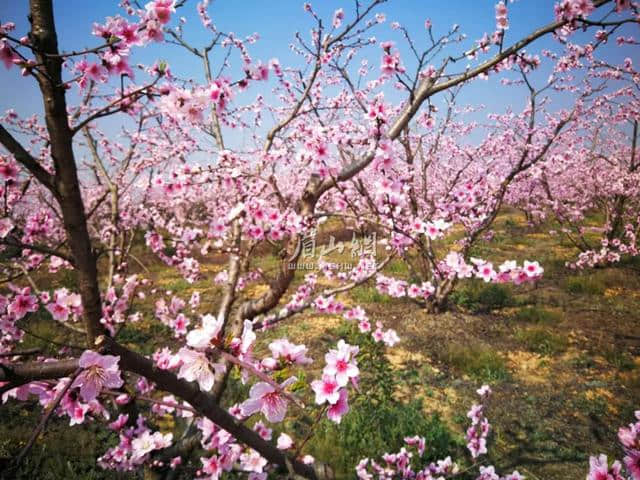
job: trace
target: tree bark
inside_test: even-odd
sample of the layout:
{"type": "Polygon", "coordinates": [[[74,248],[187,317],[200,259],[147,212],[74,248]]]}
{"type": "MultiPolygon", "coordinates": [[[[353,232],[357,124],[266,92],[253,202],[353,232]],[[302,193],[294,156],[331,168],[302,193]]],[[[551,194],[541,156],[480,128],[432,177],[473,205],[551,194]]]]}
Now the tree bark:
{"type": "Polygon", "coordinates": [[[35,53],[37,63],[42,64],[43,72],[36,75],[43,98],[46,124],[49,136],[51,155],[55,170],[53,182],[54,192],[62,213],[64,226],[77,273],[78,289],[82,299],[88,344],[92,345],[96,337],[105,331],[100,322],[102,313],[96,262],[89,235],[73,149],[73,136],[69,123],[65,94],[65,89],[62,79],[62,59],[59,55],[51,0],[30,0],[31,40],[35,53]]]}

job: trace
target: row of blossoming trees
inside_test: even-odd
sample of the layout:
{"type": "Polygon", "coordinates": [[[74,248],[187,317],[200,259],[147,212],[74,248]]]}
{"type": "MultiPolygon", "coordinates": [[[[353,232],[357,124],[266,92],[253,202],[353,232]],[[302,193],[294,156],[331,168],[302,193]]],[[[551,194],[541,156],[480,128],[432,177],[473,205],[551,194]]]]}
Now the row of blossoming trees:
{"type": "MultiPolygon", "coordinates": [[[[499,266],[471,256],[473,246],[488,235],[502,205],[522,207],[534,221],[553,216],[582,252],[575,265],[593,265],[637,254],[638,204],[638,76],[629,57],[621,65],[598,53],[617,41],[620,50],[634,51],[636,40],[616,33],[638,21],[638,5],[624,0],[561,0],[550,14],[550,22],[520,39],[508,38],[508,5],[497,3],[495,31],[470,44],[457,25],[446,31],[426,20],[423,32],[413,37],[401,24],[390,24],[402,41],[379,43],[373,35],[387,35],[381,0],[356,1],[352,12],[341,9],[325,20],[307,3],[311,35],[296,34],[291,50],[300,57],[297,66],[252,59],[250,49],[258,35],[242,38],[218,29],[209,16],[208,2],[155,0],[143,6],[124,0],[120,13],[93,27],[95,48],[60,52],[51,0],[30,0],[29,32],[18,32],[11,21],[0,25],[0,57],[9,73],[37,83],[42,96],[42,116],[25,117],[10,109],[0,119],[2,209],[0,231],[4,293],[0,295],[2,400],[40,401],[44,417],[12,468],[17,468],[52,415],[68,416],[70,425],[107,420],[120,441],[97,461],[102,467],[124,471],[148,468],[163,472],[197,468],[198,478],[218,478],[225,471],[244,471],[257,480],[277,471],[312,479],[332,476],[329,459],[313,459],[304,453],[304,441],[283,432],[276,440],[262,420],[277,425],[299,407],[338,422],[349,410],[349,396],[357,392],[359,347],[341,341],[325,355],[322,374],[303,387],[292,373],[320,360],[309,358],[307,348],[284,338],[269,343],[270,355],[259,359],[252,352],[261,332],[308,309],[343,317],[391,348],[399,340],[395,331],[371,324],[363,308],[345,305],[337,295],[369,281],[389,296],[406,296],[435,312],[445,308],[449,294],[468,277],[518,284],[540,278],[544,267],[532,260],[520,265],[508,258],[499,266]],[[337,221],[357,232],[375,232],[382,248],[363,254],[348,272],[325,260],[316,273],[300,271],[306,239],[337,221]],[[139,255],[141,246],[191,283],[202,276],[201,265],[212,262],[225,265],[216,278],[217,288],[182,298],[155,287],[139,255]],[[486,112],[478,105],[458,105],[459,95],[470,82],[488,77],[500,77],[505,87],[526,94],[522,111],[486,112]],[[166,326],[176,340],[148,357],[118,341],[124,325],[141,321],[144,302],[155,302],[154,320],[166,326]],[[45,316],[73,340],[32,361],[20,346],[35,315],[45,316]],[[170,44],[199,61],[201,72],[175,72],[163,60],[151,65],[132,64],[137,51],[153,43],[170,44]],[[600,245],[588,244],[582,222],[597,208],[607,212],[600,245]],[[195,7],[209,40],[201,45],[190,43],[189,28],[177,11],[195,7]],[[226,405],[224,393],[234,369],[250,387],[249,398],[238,404],[226,405]],[[407,263],[413,283],[384,275],[383,269],[392,257],[407,263]],[[157,431],[156,417],[173,414],[183,436],[157,431]],[[539,37],[555,36],[557,50],[531,54],[539,37]],[[54,279],[65,270],[73,271],[74,288],[56,288],[54,279]],[[190,440],[207,452],[197,460],[184,453],[190,440]],[[536,69],[552,68],[549,79],[540,85],[536,69]],[[276,267],[266,272],[257,262],[268,255],[276,267]],[[231,140],[239,130],[245,138],[242,149],[231,140]],[[253,101],[243,101],[253,87],[259,92],[253,101]]],[[[424,439],[411,436],[402,452],[360,462],[356,470],[360,478],[440,478],[458,475],[458,465],[450,459],[423,466],[424,439]]],[[[485,452],[489,425],[480,403],[469,412],[468,445],[474,465],[485,452]]],[[[640,479],[639,424],[620,431],[629,474],[640,479]]],[[[622,478],[621,464],[593,457],[591,478],[622,478]]],[[[493,467],[480,466],[478,479],[498,479],[493,467]]],[[[485,386],[477,392],[486,400],[491,390],[485,386]]]]}

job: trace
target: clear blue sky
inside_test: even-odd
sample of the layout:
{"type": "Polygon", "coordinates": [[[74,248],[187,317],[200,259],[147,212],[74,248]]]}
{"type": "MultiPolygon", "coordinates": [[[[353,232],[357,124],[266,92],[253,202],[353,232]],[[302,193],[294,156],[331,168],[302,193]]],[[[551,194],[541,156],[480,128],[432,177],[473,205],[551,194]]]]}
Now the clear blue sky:
{"type": "MultiPolygon", "coordinates": [[[[212,0],[209,11],[214,22],[224,31],[232,31],[241,37],[257,31],[261,36],[260,42],[250,46],[251,57],[265,61],[277,56],[284,66],[291,61],[299,62],[290,51],[289,46],[296,31],[300,31],[307,37],[312,24],[300,0],[212,0]]],[[[435,34],[443,33],[455,23],[461,26],[460,31],[468,35],[467,48],[486,32],[491,33],[495,27],[494,0],[392,0],[375,10],[386,14],[387,22],[373,32],[379,41],[393,40],[402,45],[398,32],[392,31],[389,25],[393,21],[398,21],[409,29],[417,39],[425,39],[424,20],[428,18],[432,19],[435,34]]],[[[60,46],[62,50],[78,49],[97,45],[100,41],[91,35],[92,22],[102,22],[106,16],[122,13],[116,0],[55,0],[54,5],[60,46]]],[[[0,66],[0,112],[12,107],[22,114],[41,112],[41,103],[33,81],[24,81],[15,67],[9,71],[0,66]]],[[[510,27],[504,44],[509,45],[534,29],[553,20],[553,0],[519,0],[509,5],[510,27]]],[[[502,87],[494,81],[478,81],[466,88],[462,103],[485,104],[491,111],[500,111],[511,104],[518,109],[523,106],[523,97],[512,89],[502,87]]],[[[133,58],[134,62],[152,63],[159,58],[166,60],[174,71],[198,80],[202,80],[202,69],[196,58],[177,47],[164,45],[138,49],[133,58]]],[[[17,24],[17,36],[26,33],[28,26],[27,20],[28,0],[0,0],[0,22],[13,21],[17,24]]],[[[187,38],[196,45],[206,44],[209,34],[201,27],[195,11],[196,0],[190,0],[177,14],[187,18],[187,38]]],[[[353,1],[318,0],[312,3],[315,9],[330,21],[335,8],[344,7],[347,22],[352,12],[353,1]]],[[[633,50],[616,48],[613,44],[606,47],[614,62],[632,54],[633,50]]],[[[557,43],[550,37],[545,37],[529,48],[530,53],[549,47],[557,49],[557,43]]],[[[372,49],[371,62],[378,67],[380,56],[380,49],[372,49]]],[[[548,77],[549,69],[542,69],[537,76],[541,82],[548,77]]],[[[621,30],[627,34],[638,34],[637,26],[621,30]]],[[[255,96],[256,89],[249,89],[247,100],[255,96]]],[[[462,52],[462,46],[454,46],[452,52],[462,52]]]]}

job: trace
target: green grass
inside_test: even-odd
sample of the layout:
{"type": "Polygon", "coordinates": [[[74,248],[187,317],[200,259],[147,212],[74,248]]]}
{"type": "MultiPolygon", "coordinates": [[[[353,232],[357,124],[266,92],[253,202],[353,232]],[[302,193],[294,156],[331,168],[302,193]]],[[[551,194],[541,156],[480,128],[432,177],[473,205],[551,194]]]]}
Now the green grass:
{"type": "Polygon", "coordinates": [[[581,412],[586,415],[591,417],[600,418],[604,417],[607,411],[607,401],[601,397],[597,396],[590,398],[587,395],[586,391],[575,400],[575,405],[574,410],[581,412]]]}
{"type": "Polygon", "coordinates": [[[443,421],[436,414],[424,415],[421,398],[407,404],[393,401],[386,401],[380,404],[369,401],[366,397],[356,403],[355,407],[344,417],[339,425],[326,421],[322,422],[309,443],[308,450],[316,458],[331,459],[331,465],[335,470],[336,478],[354,478],[354,468],[362,458],[377,458],[384,452],[396,452],[405,445],[403,439],[407,436],[419,435],[425,437],[427,447],[424,457],[417,461],[425,466],[430,462],[453,454],[456,449],[456,442],[443,421]]]}
{"type": "Polygon", "coordinates": [[[602,280],[589,276],[572,276],[574,277],[569,277],[564,281],[563,286],[566,291],[575,295],[602,295],[606,287],[602,280]]]}
{"type": "Polygon", "coordinates": [[[631,281],[633,285],[637,283],[634,278],[631,278],[628,273],[616,268],[607,268],[609,269],[589,272],[589,275],[576,275],[568,277],[564,280],[563,285],[564,289],[568,292],[577,295],[602,295],[608,287],[628,287],[631,281]]]}
{"type": "Polygon", "coordinates": [[[620,371],[629,371],[635,369],[635,364],[632,356],[627,352],[621,350],[618,348],[612,347],[604,349],[603,354],[608,363],[620,371]]]}
{"type": "Polygon", "coordinates": [[[123,478],[114,472],[103,470],[96,465],[96,459],[117,442],[117,435],[107,429],[101,423],[90,423],[80,426],[68,427],[68,417],[61,418],[53,417],[49,422],[44,432],[34,445],[17,470],[9,470],[10,462],[25,444],[29,436],[42,417],[42,408],[32,404],[27,406],[24,402],[15,402],[11,400],[0,408],[0,468],[7,479],[24,480],[56,480],[60,479],[77,480],[103,480],[123,478]]]}
{"type": "Polygon", "coordinates": [[[396,259],[388,263],[385,269],[386,271],[391,273],[395,275],[404,275],[408,274],[408,269],[407,265],[404,261],[396,259]]]}
{"type": "Polygon", "coordinates": [[[553,355],[566,350],[567,346],[567,341],[565,337],[556,334],[543,327],[536,326],[518,330],[516,334],[516,338],[525,345],[528,350],[544,355],[553,355]]]}
{"type": "Polygon", "coordinates": [[[498,284],[488,284],[478,281],[470,281],[451,294],[451,301],[456,304],[474,313],[486,313],[515,304],[515,300],[509,287],[498,284]]]}
{"type": "Polygon", "coordinates": [[[478,344],[474,345],[468,345],[452,344],[447,347],[446,358],[447,363],[464,373],[477,380],[489,382],[494,381],[502,381],[509,378],[509,372],[504,359],[497,351],[488,346],[478,344]]]}
{"type": "Polygon", "coordinates": [[[372,286],[360,286],[355,288],[351,292],[351,296],[356,302],[363,303],[389,303],[392,301],[392,297],[379,293],[376,288],[372,286]]]}
{"type": "Polygon", "coordinates": [[[194,285],[188,282],[182,278],[177,278],[163,286],[163,290],[171,291],[175,294],[179,294],[184,291],[193,288],[194,285]]]}
{"type": "Polygon", "coordinates": [[[591,356],[586,353],[580,353],[579,355],[571,359],[571,364],[575,369],[580,371],[592,369],[596,366],[596,363],[592,356],[591,356]]]}
{"type": "Polygon", "coordinates": [[[543,308],[538,306],[530,306],[519,309],[514,315],[514,319],[518,321],[523,322],[542,324],[552,324],[560,322],[562,319],[561,313],[543,308]]]}

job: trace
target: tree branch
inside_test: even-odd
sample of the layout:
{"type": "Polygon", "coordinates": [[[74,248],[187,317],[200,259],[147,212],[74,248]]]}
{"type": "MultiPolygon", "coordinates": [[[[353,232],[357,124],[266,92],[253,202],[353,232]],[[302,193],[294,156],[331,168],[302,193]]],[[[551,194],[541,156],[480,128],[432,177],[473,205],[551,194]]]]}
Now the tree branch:
{"type": "Polygon", "coordinates": [[[57,194],[53,181],[53,176],[43,168],[29,152],[0,124],[0,142],[16,159],[22,165],[32,174],[48,189],[55,195],[57,194]]]}

